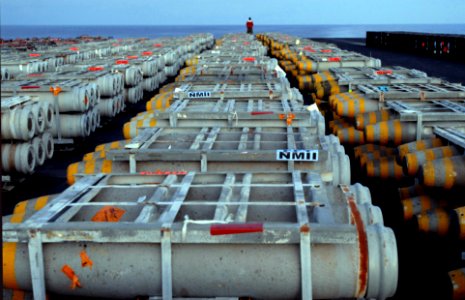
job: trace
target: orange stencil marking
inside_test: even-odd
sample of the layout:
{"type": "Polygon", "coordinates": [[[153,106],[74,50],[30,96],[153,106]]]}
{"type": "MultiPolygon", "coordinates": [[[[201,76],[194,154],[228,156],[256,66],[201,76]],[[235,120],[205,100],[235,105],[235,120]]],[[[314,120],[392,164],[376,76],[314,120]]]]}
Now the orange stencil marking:
{"type": "Polygon", "coordinates": [[[77,287],[81,288],[82,287],[79,281],[79,279],[77,275],[76,275],[74,271],[70,266],[66,265],[65,264],[62,268],[62,272],[71,280],[71,289],[75,289],[77,287]]]}
{"type": "Polygon", "coordinates": [[[255,57],[245,57],[243,58],[242,59],[242,60],[248,62],[252,62],[256,61],[255,57]]]}
{"type": "Polygon", "coordinates": [[[99,71],[104,70],[104,67],[100,66],[93,66],[91,67],[90,68],[89,66],[88,71],[99,71]]]}
{"type": "Polygon", "coordinates": [[[82,250],[80,254],[81,260],[81,265],[83,268],[88,267],[89,267],[90,270],[92,270],[93,262],[88,256],[85,250],[82,250]]]}
{"type": "Polygon", "coordinates": [[[293,119],[295,118],[295,114],[291,114],[293,113],[289,114],[286,114],[288,115],[282,114],[280,114],[279,117],[281,119],[286,119],[286,123],[288,126],[292,125],[293,119]]]}
{"type": "Polygon", "coordinates": [[[154,171],[142,171],[138,174],[143,175],[149,176],[152,175],[186,175],[187,173],[187,171],[167,171],[158,170],[154,171]]]}
{"type": "Polygon", "coordinates": [[[316,52],[316,50],[315,50],[310,46],[305,46],[303,49],[310,52],[316,52]]]}
{"type": "Polygon", "coordinates": [[[94,222],[118,222],[124,214],[126,210],[115,207],[109,206],[105,206],[94,215],[91,220],[94,222]]]}
{"type": "Polygon", "coordinates": [[[393,71],[391,70],[387,69],[385,70],[378,70],[377,69],[376,74],[381,75],[389,75],[393,74],[393,71]]]}
{"type": "Polygon", "coordinates": [[[50,92],[52,92],[54,96],[56,96],[63,90],[58,86],[56,87],[50,87],[50,92]]]}

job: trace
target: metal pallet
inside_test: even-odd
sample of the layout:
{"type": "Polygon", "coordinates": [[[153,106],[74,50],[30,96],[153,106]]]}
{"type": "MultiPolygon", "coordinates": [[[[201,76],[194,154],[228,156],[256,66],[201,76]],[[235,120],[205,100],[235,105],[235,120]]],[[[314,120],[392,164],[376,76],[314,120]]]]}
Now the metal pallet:
{"type": "Polygon", "coordinates": [[[320,112],[316,111],[307,111],[303,110],[293,111],[289,109],[278,111],[259,110],[255,111],[254,110],[234,109],[241,107],[235,105],[235,101],[230,102],[220,110],[216,111],[214,106],[212,109],[203,111],[188,110],[183,111],[189,100],[178,100],[170,111],[151,111],[145,114],[140,118],[134,117],[133,122],[149,118],[156,119],[156,127],[203,127],[207,126],[216,127],[282,127],[287,125],[320,127],[324,131],[324,119],[320,112]]]}
{"type": "Polygon", "coordinates": [[[289,170],[317,170],[324,175],[326,182],[329,178],[334,184],[345,183],[350,183],[349,163],[341,163],[338,156],[331,156],[335,154],[344,155],[344,149],[331,144],[336,143],[326,136],[320,135],[315,128],[289,126],[280,128],[273,127],[269,128],[222,128],[218,127],[190,128],[152,128],[142,130],[139,135],[126,145],[124,149],[115,149],[106,151],[106,159],[113,161],[113,169],[117,162],[125,162],[129,164],[129,173],[140,173],[138,166],[144,166],[143,169],[171,169],[192,170],[196,165],[199,172],[205,172],[213,170],[289,170]]]}
{"type": "Polygon", "coordinates": [[[12,109],[14,109],[18,107],[23,107],[24,105],[33,104],[30,102],[34,102],[38,100],[37,97],[25,96],[15,96],[13,97],[3,97],[1,100],[1,111],[3,112],[7,112],[12,109]]]}
{"type": "MultiPolygon", "coordinates": [[[[29,260],[32,287],[35,299],[45,299],[46,279],[44,270],[66,278],[60,271],[62,258],[50,259],[62,254],[72,266],[74,252],[88,249],[90,257],[103,255],[96,263],[95,268],[101,272],[116,272],[137,260],[157,278],[153,283],[159,288],[151,288],[150,284],[143,285],[146,290],[159,290],[155,296],[171,299],[175,289],[179,295],[180,286],[174,274],[190,274],[180,271],[177,261],[183,253],[189,253],[191,263],[205,256],[210,250],[204,276],[195,275],[200,286],[206,282],[209,268],[224,268],[228,263],[214,264],[213,257],[225,256],[225,261],[233,262],[224,276],[229,279],[223,283],[228,286],[231,280],[239,281],[229,293],[245,294],[251,289],[243,286],[253,284],[260,293],[280,293],[286,298],[300,296],[304,299],[312,299],[316,295],[324,298],[333,295],[332,283],[339,282],[336,294],[351,297],[384,298],[393,294],[397,284],[397,251],[393,232],[384,227],[379,209],[372,206],[368,190],[359,185],[334,187],[324,185],[318,174],[295,172],[289,173],[221,173],[199,174],[193,173],[157,175],[105,175],[86,176],[70,187],[23,223],[7,223],[3,225],[3,242],[17,242],[19,247],[24,247],[19,263],[29,260]],[[269,279],[248,273],[257,280],[243,280],[241,276],[230,279],[228,274],[244,263],[246,268],[256,263],[259,268],[263,263],[276,265],[277,287],[269,286],[269,279]],[[139,256],[128,256],[117,264],[111,262],[111,252],[116,248],[133,246],[148,250],[139,256]],[[124,213],[115,222],[93,222],[95,215],[109,207],[124,213]],[[266,252],[290,246],[289,251],[279,252],[282,259],[268,261],[266,252]],[[247,263],[238,249],[259,257],[247,263]],[[146,254],[160,262],[160,269],[150,269],[151,261],[146,254]],[[201,252],[179,252],[184,246],[195,250],[197,246],[203,247],[201,252]],[[297,290],[279,287],[291,279],[297,290]],[[49,252],[57,247],[72,247],[67,252],[49,252]],[[339,256],[326,255],[327,249],[338,249],[339,256]],[[339,280],[328,281],[326,277],[332,274],[339,280]],[[280,268],[283,263],[297,269],[280,268]],[[352,254],[359,258],[354,261],[348,259],[352,254]],[[311,272],[313,264],[319,271],[311,272]],[[229,255],[239,257],[231,261],[229,255]],[[384,267],[378,267],[381,260],[384,267]]],[[[100,283],[114,280],[92,273],[91,277],[84,277],[81,289],[65,290],[69,283],[65,281],[46,282],[50,292],[85,295],[86,290],[98,291],[130,296],[131,292],[119,285],[112,285],[108,290],[100,283]],[[95,284],[100,289],[92,289],[95,284]]],[[[26,276],[27,269],[18,269],[16,276],[26,276]]],[[[80,268],[76,275],[84,273],[80,268]]]]}
{"type": "Polygon", "coordinates": [[[330,70],[336,82],[340,85],[349,85],[350,90],[351,85],[369,84],[378,85],[388,85],[408,83],[422,84],[429,83],[438,84],[443,83],[443,80],[435,77],[428,77],[426,73],[417,70],[397,67],[391,67],[369,68],[365,67],[359,68],[331,68],[330,70]]]}
{"type": "Polygon", "coordinates": [[[465,99],[465,86],[458,84],[444,82],[439,84],[428,83],[422,84],[401,84],[385,85],[363,84],[356,85],[356,90],[364,96],[368,98],[377,99],[393,100],[410,99],[424,100],[433,99],[452,99],[456,98],[461,99],[465,99]]]}
{"type": "Polygon", "coordinates": [[[465,125],[464,123],[462,128],[457,128],[451,127],[447,128],[435,126],[434,129],[434,133],[439,136],[445,139],[451,143],[455,145],[460,147],[465,150],[465,125]]]}
{"type": "Polygon", "coordinates": [[[398,101],[390,101],[386,102],[387,107],[397,112],[399,116],[400,121],[411,122],[416,122],[417,128],[417,140],[422,139],[422,130],[424,126],[435,126],[450,127],[465,126],[465,100],[455,101],[444,100],[422,101],[413,102],[396,100],[398,101]]]}
{"type": "Polygon", "coordinates": [[[275,81],[267,81],[260,83],[235,83],[199,84],[192,84],[190,83],[182,84],[177,88],[175,89],[174,96],[177,99],[192,98],[221,98],[219,99],[228,98],[267,98],[272,99],[276,98],[281,99],[287,96],[291,91],[288,80],[281,80],[275,81]]]}

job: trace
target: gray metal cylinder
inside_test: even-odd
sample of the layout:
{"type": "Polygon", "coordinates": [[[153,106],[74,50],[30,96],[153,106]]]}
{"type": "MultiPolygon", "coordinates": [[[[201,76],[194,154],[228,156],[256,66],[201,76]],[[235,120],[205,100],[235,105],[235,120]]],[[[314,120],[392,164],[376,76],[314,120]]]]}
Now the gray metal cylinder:
{"type": "Polygon", "coordinates": [[[142,99],[143,97],[143,90],[142,83],[138,85],[133,87],[127,88],[125,88],[124,93],[126,101],[127,102],[132,103],[136,103],[142,99]]]}
{"type": "MultiPolygon", "coordinates": [[[[82,112],[87,110],[91,104],[91,100],[90,95],[88,89],[88,85],[83,86],[78,86],[73,88],[69,91],[63,91],[59,93],[58,98],[58,108],[60,112],[82,112]]],[[[48,91],[41,92],[33,91],[26,92],[30,95],[39,96],[42,101],[47,101],[53,104],[55,103],[54,95],[48,91]]]]}
{"type": "Polygon", "coordinates": [[[119,100],[115,97],[111,98],[101,98],[101,100],[97,106],[102,116],[107,117],[112,117],[116,115],[118,101],[119,100]]]}
{"type": "MultiPolygon", "coordinates": [[[[269,299],[295,299],[300,297],[300,262],[299,245],[259,244],[172,244],[172,259],[173,297],[221,297],[246,296],[269,299]]],[[[115,298],[130,298],[142,295],[162,295],[161,272],[162,266],[160,244],[63,243],[57,244],[44,244],[45,270],[45,278],[48,292],[69,295],[115,298]],[[63,265],[71,266],[79,278],[82,288],[70,289],[70,280],[61,272],[63,265]],[[94,263],[93,269],[82,268],[80,254],[84,249],[94,263]]],[[[312,287],[314,299],[356,298],[360,277],[368,276],[367,298],[384,299],[394,294],[397,284],[397,260],[395,238],[391,230],[378,225],[366,226],[369,262],[366,270],[361,267],[360,248],[353,244],[315,244],[311,246],[312,274],[312,287]]],[[[17,244],[15,267],[16,278],[19,287],[28,290],[32,289],[28,253],[26,244],[17,244]]]]}
{"type": "Polygon", "coordinates": [[[118,81],[117,76],[116,76],[112,74],[106,74],[106,75],[98,77],[97,82],[97,83],[99,87],[101,96],[108,97],[114,96],[118,91],[119,86],[118,85],[118,81]]]}
{"type": "Polygon", "coordinates": [[[16,108],[2,114],[1,119],[1,135],[2,139],[29,140],[35,135],[36,129],[37,120],[34,119],[34,115],[30,106],[29,105],[22,108],[16,108]]]}
{"type": "Polygon", "coordinates": [[[336,153],[331,155],[331,160],[332,166],[331,168],[332,172],[330,173],[323,173],[321,177],[327,176],[332,179],[327,181],[332,181],[336,184],[349,184],[351,176],[350,165],[350,160],[348,156],[343,153],[336,153]]]}
{"type": "Polygon", "coordinates": [[[165,67],[167,65],[171,65],[175,63],[177,59],[178,55],[173,51],[168,51],[170,52],[166,52],[163,56],[163,59],[165,63],[165,67]]]}
{"type": "Polygon", "coordinates": [[[116,112],[117,114],[123,111],[124,111],[125,107],[125,102],[124,95],[122,94],[117,94],[119,95],[115,96],[117,104],[116,108],[117,106],[116,112]]]}
{"type": "Polygon", "coordinates": [[[291,88],[290,91],[291,91],[289,97],[290,100],[295,100],[299,102],[303,102],[303,96],[299,90],[295,88],[291,88]]]}
{"type": "Polygon", "coordinates": [[[159,71],[156,76],[158,79],[159,85],[163,84],[167,79],[166,73],[164,72],[164,68],[163,70],[159,71]]]}
{"type": "Polygon", "coordinates": [[[385,299],[393,296],[397,288],[398,276],[397,245],[395,235],[391,229],[377,225],[375,230],[367,230],[368,240],[368,246],[369,264],[368,273],[369,275],[367,292],[364,298],[371,299],[385,299]],[[387,247],[384,245],[390,245],[387,247]]]}
{"type": "Polygon", "coordinates": [[[151,76],[153,77],[144,78],[143,83],[143,87],[144,91],[154,91],[158,86],[158,82],[156,77],[155,76],[151,76]]]}
{"type": "Polygon", "coordinates": [[[32,139],[31,144],[33,148],[36,159],[36,165],[39,166],[43,165],[44,162],[46,157],[46,152],[41,137],[37,136],[32,139]]]}
{"type": "Polygon", "coordinates": [[[10,74],[7,68],[3,67],[1,67],[0,70],[0,80],[9,80],[10,78],[10,74]]]}
{"type": "Polygon", "coordinates": [[[437,187],[441,187],[446,189],[450,189],[453,187],[465,186],[465,155],[456,155],[458,156],[446,157],[428,161],[421,165],[417,176],[418,176],[420,183],[426,186],[437,187]]]}
{"type": "Polygon", "coordinates": [[[55,110],[53,105],[49,102],[44,102],[40,101],[41,106],[42,105],[44,112],[45,128],[48,129],[52,127],[55,121],[55,110]]]}
{"type": "MultiPolygon", "coordinates": [[[[60,114],[60,119],[61,133],[62,137],[85,137],[89,135],[91,130],[91,121],[90,121],[87,113],[83,114],[60,114]]],[[[52,129],[53,136],[56,137],[58,136],[58,129],[56,125],[52,129]]]]}
{"type": "Polygon", "coordinates": [[[123,92],[124,88],[124,76],[120,73],[114,73],[114,74],[116,77],[116,90],[119,92],[123,92]]]}
{"type": "Polygon", "coordinates": [[[330,152],[337,153],[341,153],[345,154],[345,148],[341,145],[339,140],[338,137],[332,134],[324,136],[325,140],[326,138],[326,142],[329,146],[329,148],[330,152]]]}
{"type": "Polygon", "coordinates": [[[140,68],[139,67],[131,66],[125,70],[125,85],[130,86],[135,86],[139,84],[143,79],[142,72],[140,68]]]}
{"type": "Polygon", "coordinates": [[[97,129],[100,124],[100,112],[98,107],[95,107],[95,108],[88,112],[88,116],[90,121],[91,121],[91,132],[93,132],[97,129]]]}
{"type": "Polygon", "coordinates": [[[51,159],[53,155],[54,149],[54,142],[52,134],[48,131],[47,131],[42,134],[41,138],[45,152],[46,157],[47,159],[51,159]]]}
{"type": "MultiPolygon", "coordinates": [[[[393,143],[397,145],[414,141],[416,139],[417,131],[417,125],[410,122],[402,122],[398,120],[390,120],[368,125],[364,129],[366,143],[378,143],[384,145],[389,143],[393,143]]],[[[421,128],[422,132],[422,136],[425,138],[431,137],[433,133],[433,130],[431,126],[425,126],[421,128]]]]}
{"type": "Polygon", "coordinates": [[[14,61],[10,62],[7,63],[2,61],[2,66],[7,70],[3,73],[8,73],[9,75],[13,77],[16,75],[24,73],[28,74],[33,73],[38,73],[43,72],[43,68],[39,61],[25,62],[18,62],[14,61]]]}
{"type": "Polygon", "coordinates": [[[166,75],[171,76],[175,76],[178,70],[178,65],[176,64],[174,65],[169,65],[168,67],[168,65],[164,67],[164,71],[166,75]]]}
{"type": "Polygon", "coordinates": [[[100,91],[99,86],[95,83],[89,83],[87,87],[89,95],[90,95],[90,106],[92,107],[98,104],[98,103],[100,99],[100,91]]]}
{"type": "Polygon", "coordinates": [[[156,61],[151,60],[147,60],[142,62],[141,66],[144,77],[151,77],[155,75],[158,67],[156,61]]]}
{"type": "Polygon", "coordinates": [[[64,63],[67,64],[75,64],[77,61],[77,56],[78,58],[77,54],[73,53],[74,54],[69,54],[64,57],[64,63]]]}
{"type": "Polygon", "coordinates": [[[1,147],[2,165],[2,171],[6,173],[10,173],[17,172],[21,173],[28,174],[32,173],[36,165],[36,158],[31,143],[8,144],[2,143],[1,147]]]}
{"type": "Polygon", "coordinates": [[[35,134],[39,134],[43,133],[45,128],[46,122],[45,118],[46,118],[44,107],[41,102],[35,102],[35,103],[31,105],[31,110],[34,115],[34,119],[36,120],[36,126],[35,134]]]}

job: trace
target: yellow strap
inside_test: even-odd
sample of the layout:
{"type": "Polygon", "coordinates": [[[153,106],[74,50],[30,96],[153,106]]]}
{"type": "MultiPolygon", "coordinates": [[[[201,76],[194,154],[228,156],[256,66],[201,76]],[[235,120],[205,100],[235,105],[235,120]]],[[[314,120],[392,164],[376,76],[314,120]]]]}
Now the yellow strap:
{"type": "Polygon", "coordinates": [[[27,210],[26,209],[28,202],[28,200],[24,200],[26,201],[22,201],[16,204],[16,206],[14,208],[13,214],[22,213],[23,213],[27,210]]]}
{"type": "Polygon", "coordinates": [[[16,279],[15,268],[15,263],[17,243],[3,243],[2,251],[3,257],[2,255],[3,264],[2,268],[3,280],[3,288],[15,289],[19,289],[16,279]]]}
{"type": "Polygon", "coordinates": [[[49,198],[48,194],[47,196],[42,196],[38,198],[34,207],[34,210],[38,211],[39,210],[43,208],[47,203],[49,199],[49,198]]]}

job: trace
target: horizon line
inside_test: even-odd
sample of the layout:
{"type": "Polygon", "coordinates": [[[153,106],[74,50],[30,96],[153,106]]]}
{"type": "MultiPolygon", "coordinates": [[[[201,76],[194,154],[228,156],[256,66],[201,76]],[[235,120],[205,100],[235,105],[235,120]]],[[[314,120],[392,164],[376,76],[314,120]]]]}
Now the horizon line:
{"type": "MultiPolygon", "coordinates": [[[[241,24],[0,24],[0,26],[244,26],[241,24]]],[[[312,24],[256,24],[256,26],[300,26],[329,25],[327,26],[336,25],[465,25],[465,21],[464,23],[355,23],[351,24],[343,23],[322,24],[324,23],[312,24]]]]}

